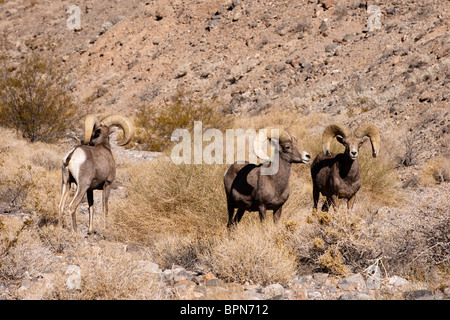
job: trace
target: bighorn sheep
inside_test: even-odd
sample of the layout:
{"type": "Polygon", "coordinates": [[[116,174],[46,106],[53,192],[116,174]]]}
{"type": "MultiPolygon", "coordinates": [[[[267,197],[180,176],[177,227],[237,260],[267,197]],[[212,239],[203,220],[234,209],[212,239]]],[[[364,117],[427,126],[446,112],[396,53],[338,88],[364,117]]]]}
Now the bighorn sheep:
{"type": "Polygon", "coordinates": [[[327,198],[322,208],[322,211],[328,211],[331,203],[336,213],[337,211],[339,198],[344,198],[348,199],[347,206],[350,211],[353,207],[356,194],[361,186],[361,179],[359,170],[358,155],[359,148],[366,140],[366,136],[370,139],[372,146],[372,154],[374,158],[378,155],[380,144],[380,136],[377,128],[372,124],[363,125],[352,132],[348,127],[342,125],[332,124],[327,126],[323,133],[322,140],[323,152],[318,154],[311,165],[311,172],[313,184],[313,199],[314,203],[313,210],[316,212],[320,193],[327,198]],[[334,137],[345,147],[344,153],[334,154],[330,153],[330,144],[334,137]]]}
{"type": "Polygon", "coordinates": [[[116,144],[121,145],[125,145],[131,140],[133,133],[133,127],[130,121],[120,115],[110,115],[105,117],[100,120],[95,115],[88,115],[85,119],[85,132],[83,144],[72,148],[64,157],[62,163],[62,187],[61,200],[59,204],[59,225],[62,225],[63,214],[65,203],[69,194],[71,182],[77,184],[77,190],[75,195],[69,206],[69,211],[72,217],[72,231],[77,231],[76,218],[76,210],[84,195],[86,193],[89,207],[89,234],[93,232],[93,217],[94,213],[93,204],[93,190],[103,190],[102,198],[103,206],[103,212],[105,220],[108,213],[108,199],[112,183],[114,180],[116,172],[115,163],[111,150],[109,140],[109,136],[113,131],[111,127],[118,126],[122,128],[123,132],[123,138],[116,144]]]}
{"type": "MultiPolygon", "coordinates": [[[[228,215],[229,215],[228,227],[238,223],[241,219],[245,211],[258,211],[261,222],[263,221],[266,215],[266,210],[273,210],[273,219],[276,224],[281,215],[283,204],[287,201],[290,192],[289,187],[289,181],[291,166],[292,163],[308,163],[310,160],[310,155],[302,149],[295,138],[290,136],[286,131],[280,130],[278,141],[279,143],[279,158],[278,171],[271,175],[265,175],[260,171],[264,168],[269,168],[274,161],[267,162],[257,165],[246,162],[242,164],[236,163],[232,164],[227,170],[224,175],[224,183],[227,200],[228,215]],[[233,221],[234,211],[235,207],[238,209],[233,221]]],[[[260,146],[262,141],[255,139],[254,147],[256,151],[260,146]]],[[[268,140],[271,141],[271,130],[268,130],[268,140]]]]}

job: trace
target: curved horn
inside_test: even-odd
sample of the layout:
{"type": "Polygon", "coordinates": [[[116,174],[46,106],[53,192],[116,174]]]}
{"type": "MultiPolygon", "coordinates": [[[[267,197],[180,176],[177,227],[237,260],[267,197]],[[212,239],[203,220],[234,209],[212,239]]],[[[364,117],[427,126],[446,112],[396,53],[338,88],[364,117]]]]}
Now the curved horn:
{"type": "Polygon", "coordinates": [[[372,154],[374,158],[378,156],[380,145],[380,135],[378,130],[376,126],[372,124],[365,124],[360,127],[354,131],[354,133],[357,137],[361,138],[365,136],[369,137],[370,140],[372,145],[372,154]]]}
{"type": "Polygon", "coordinates": [[[121,115],[117,114],[113,114],[105,117],[101,119],[101,123],[109,127],[109,126],[116,125],[122,128],[123,132],[123,138],[119,141],[116,143],[121,146],[125,145],[130,141],[134,133],[134,128],[132,122],[127,118],[121,115]]]}
{"type": "Polygon", "coordinates": [[[92,114],[88,114],[85,119],[84,126],[85,135],[84,133],[84,140],[81,142],[84,144],[89,144],[94,128],[97,128],[100,124],[100,122],[96,116],[92,114]]]}
{"type": "Polygon", "coordinates": [[[342,125],[334,124],[329,124],[325,129],[322,136],[322,143],[323,151],[326,155],[330,155],[331,154],[330,150],[330,146],[331,142],[337,135],[342,135],[340,136],[345,137],[350,136],[351,132],[346,126],[342,125]]]}
{"type": "Polygon", "coordinates": [[[264,160],[268,160],[270,159],[265,152],[261,149],[262,147],[263,142],[274,139],[274,137],[272,137],[272,130],[278,130],[278,139],[279,143],[290,141],[291,141],[292,137],[289,134],[289,133],[282,129],[274,128],[270,127],[268,128],[263,128],[268,131],[266,136],[259,134],[258,134],[253,143],[253,148],[255,153],[260,159],[264,160]]]}

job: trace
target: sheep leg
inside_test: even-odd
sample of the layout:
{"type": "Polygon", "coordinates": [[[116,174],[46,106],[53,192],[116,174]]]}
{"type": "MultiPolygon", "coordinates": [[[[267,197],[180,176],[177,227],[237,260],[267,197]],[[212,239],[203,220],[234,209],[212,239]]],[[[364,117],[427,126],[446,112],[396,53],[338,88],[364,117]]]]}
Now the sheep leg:
{"type": "Polygon", "coordinates": [[[63,220],[63,215],[65,204],[69,195],[70,191],[70,184],[68,178],[67,181],[63,181],[62,187],[61,198],[59,205],[59,215],[58,224],[61,228],[63,220]]]}
{"type": "Polygon", "coordinates": [[[233,224],[234,208],[231,203],[230,201],[227,201],[228,216],[229,218],[227,225],[227,227],[231,227],[233,224]]]}
{"type": "Polygon", "coordinates": [[[353,208],[354,203],[356,196],[357,195],[354,195],[348,199],[347,206],[348,210],[352,210],[353,208]]]}
{"type": "Polygon", "coordinates": [[[81,202],[84,195],[87,191],[88,187],[86,187],[82,189],[78,186],[77,192],[70,204],[69,207],[69,211],[71,215],[72,219],[72,232],[77,232],[76,217],[76,210],[78,206],[81,202]]]}
{"type": "Polygon", "coordinates": [[[280,217],[281,217],[282,210],[282,206],[281,206],[277,209],[272,211],[274,212],[273,216],[273,220],[275,224],[276,223],[278,222],[280,217]]]}
{"type": "Polygon", "coordinates": [[[259,208],[259,214],[260,220],[262,223],[265,218],[266,216],[266,209],[265,205],[260,205],[259,208]]]}
{"type": "Polygon", "coordinates": [[[89,223],[88,234],[92,234],[93,232],[93,226],[94,208],[94,203],[93,190],[88,190],[87,193],[87,197],[89,209],[89,223]]]}
{"type": "Polygon", "coordinates": [[[337,195],[332,195],[331,198],[329,198],[332,205],[335,213],[339,212],[338,211],[338,199],[337,195]]]}
{"type": "Polygon", "coordinates": [[[314,184],[313,186],[313,211],[317,211],[317,207],[319,199],[320,193],[318,189],[314,184]]]}
{"type": "Polygon", "coordinates": [[[104,221],[104,227],[106,230],[106,221],[108,214],[108,201],[111,188],[111,183],[107,182],[105,182],[103,189],[102,198],[102,202],[104,221]]]}
{"type": "Polygon", "coordinates": [[[234,221],[235,223],[239,223],[243,216],[245,212],[245,209],[238,209],[238,210],[235,217],[234,221]]]}

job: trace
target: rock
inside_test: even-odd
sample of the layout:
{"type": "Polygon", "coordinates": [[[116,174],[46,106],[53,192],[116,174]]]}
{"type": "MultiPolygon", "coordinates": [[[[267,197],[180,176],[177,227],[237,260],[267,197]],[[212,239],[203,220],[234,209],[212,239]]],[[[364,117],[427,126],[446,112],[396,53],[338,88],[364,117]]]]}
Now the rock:
{"type": "Polygon", "coordinates": [[[314,275],[313,273],[313,278],[317,283],[324,284],[326,281],[329,275],[327,274],[329,273],[315,273],[314,275]]]}
{"type": "Polygon", "coordinates": [[[319,31],[322,33],[328,30],[328,27],[326,23],[327,19],[324,19],[319,27],[319,31]]]}
{"type": "Polygon", "coordinates": [[[338,43],[334,42],[330,44],[325,47],[325,51],[328,52],[333,52],[337,49],[338,45],[338,43]]]}
{"type": "Polygon", "coordinates": [[[188,72],[190,68],[190,64],[188,63],[186,63],[178,68],[175,72],[174,79],[178,79],[184,77],[188,72]]]}
{"type": "Polygon", "coordinates": [[[283,294],[285,290],[280,284],[276,283],[274,284],[269,285],[262,290],[262,293],[269,298],[271,298],[283,294]]]}
{"type": "Polygon", "coordinates": [[[113,23],[109,21],[106,22],[101,25],[101,28],[99,34],[100,35],[104,34],[104,33],[110,29],[113,25],[113,23]]]}
{"type": "Polygon", "coordinates": [[[445,296],[450,297],[450,287],[448,287],[444,289],[443,292],[445,296]]]}
{"type": "Polygon", "coordinates": [[[395,287],[400,287],[405,286],[409,284],[409,281],[401,277],[397,276],[393,275],[395,276],[389,277],[388,282],[389,284],[394,286],[395,287]]]}
{"type": "Polygon", "coordinates": [[[420,94],[419,99],[420,102],[433,102],[434,100],[433,96],[431,92],[427,90],[425,90],[420,94]]]}
{"type": "Polygon", "coordinates": [[[206,281],[206,285],[207,287],[211,287],[224,286],[224,282],[221,280],[217,278],[214,278],[210,279],[206,281]]]}
{"type": "Polygon", "coordinates": [[[368,295],[363,293],[355,292],[344,292],[339,298],[339,300],[372,300],[372,298],[368,295]]]}
{"type": "Polygon", "coordinates": [[[19,289],[22,290],[28,290],[31,286],[33,283],[32,281],[27,279],[23,279],[21,282],[21,285],[19,289]]]}
{"type": "Polygon", "coordinates": [[[319,3],[323,5],[322,6],[326,9],[328,9],[333,6],[336,2],[336,0],[319,0],[319,3]]]}
{"type": "Polygon", "coordinates": [[[141,272],[152,273],[156,273],[159,271],[159,267],[158,264],[145,260],[139,260],[138,263],[138,270],[141,272]]]}
{"type": "Polygon", "coordinates": [[[367,289],[366,283],[364,279],[360,273],[353,275],[340,280],[339,280],[338,284],[338,288],[343,289],[341,290],[351,291],[355,290],[360,291],[366,291],[367,289]]]}
{"type": "Polygon", "coordinates": [[[407,300],[414,300],[423,299],[427,297],[431,297],[432,296],[432,292],[429,290],[416,290],[412,291],[408,291],[403,293],[403,297],[407,300]]]}
{"type": "Polygon", "coordinates": [[[246,290],[241,294],[244,300],[262,300],[264,299],[263,295],[252,290],[246,290]]]}

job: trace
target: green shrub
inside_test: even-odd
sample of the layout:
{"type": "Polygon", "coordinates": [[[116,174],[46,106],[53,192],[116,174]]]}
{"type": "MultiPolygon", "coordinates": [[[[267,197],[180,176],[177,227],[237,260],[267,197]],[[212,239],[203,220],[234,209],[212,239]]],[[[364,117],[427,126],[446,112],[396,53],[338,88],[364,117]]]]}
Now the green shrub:
{"type": "Polygon", "coordinates": [[[194,125],[194,121],[202,121],[203,130],[213,128],[221,129],[226,128],[227,120],[221,110],[221,108],[215,100],[208,100],[196,99],[189,97],[188,98],[184,92],[180,91],[172,98],[171,102],[167,103],[160,107],[152,105],[143,105],[139,107],[136,121],[137,133],[136,138],[137,142],[141,144],[144,149],[152,151],[161,151],[168,147],[171,143],[171,134],[177,129],[185,129],[192,130],[194,125]]]}
{"type": "Polygon", "coordinates": [[[75,113],[75,107],[68,92],[69,85],[62,70],[53,64],[52,60],[33,52],[27,56],[23,62],[15,69],[9,66],[11,59],[4,53],[0,58],[0,125],[11,128],[21,133],[23,137],[31,141],[55,142],[59,139],[67,128],[75,113]]]}

